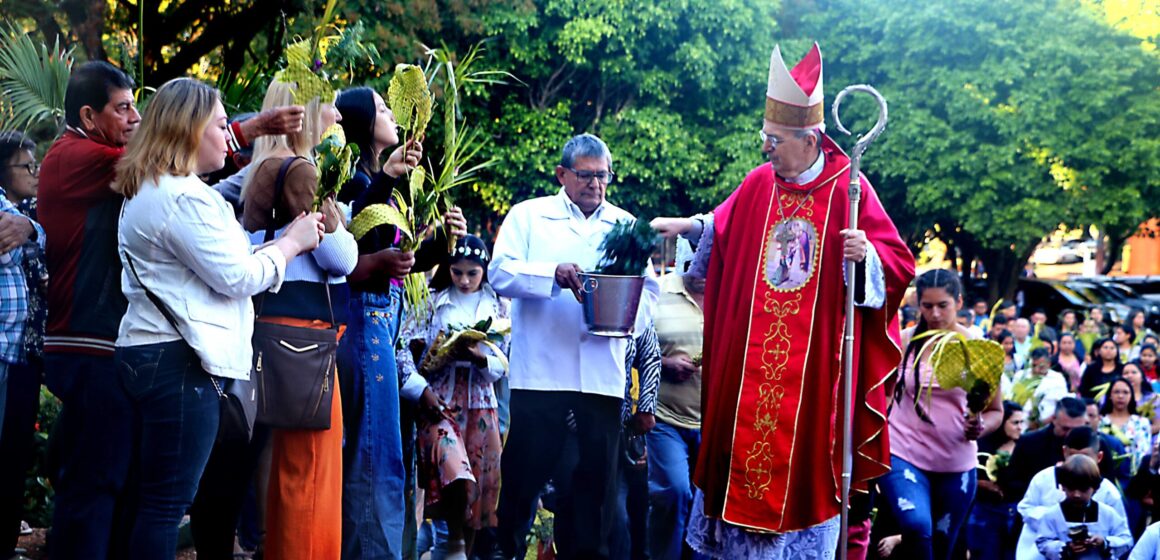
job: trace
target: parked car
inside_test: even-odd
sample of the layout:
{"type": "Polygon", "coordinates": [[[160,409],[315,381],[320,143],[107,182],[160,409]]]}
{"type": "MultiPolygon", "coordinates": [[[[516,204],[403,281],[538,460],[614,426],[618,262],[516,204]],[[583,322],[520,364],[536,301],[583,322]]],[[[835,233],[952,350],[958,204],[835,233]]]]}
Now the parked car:
{"type": "Polygon", "coordinates": [[[1113,279],[1118,283],[1130,287],[1143,297],[1149,299],[1160,300],[1160,276],[1118,276],[1113,279]]]}
{"type": "Polygon", "coordinates": [[[1160,329],[1160,298],[1149,298],[1142,295],[1133,288],[1118,281],[1117,277],[1093,277],[1091,278],[1077,278],[1076,280],[1093,284],[1103,293],[1113,300],[1126,305],[1131,309],[1139,309],[1145,311],[1145,325],[1152,330],[1160,329]]]}
{"type": "Polygon", "coordinates": [[[1071,309],[1086,315],[1091,308],[1099,306],[1105,308],[1105,321],[1117,322],[1124,316],[1120,315],[1112,318],[1113,313],[1126,312],[1126,307],[1119,309],[1112,309],[1100,302],[1092,301],[1062,281],[1025,278],[1019,278],[1017,290],[1022,293],[1022,306],[1020,316],[1029,317],[1036,309],[1041,309],[1046,313],[1048,325],[1057,325],[1059,314],[1066,309],[1071,309]]]}
{"type": "Polygon", "coordinates": [[[1064,284],[1092,302],[1101,305],[1105,311],[1105,317],[1113,323],[1120,323],[1126,319],[1132,307],[1113,291],[1106,288],[1097,283],[1081,279],[1074,279],[1063,282],[1064,284]]]}

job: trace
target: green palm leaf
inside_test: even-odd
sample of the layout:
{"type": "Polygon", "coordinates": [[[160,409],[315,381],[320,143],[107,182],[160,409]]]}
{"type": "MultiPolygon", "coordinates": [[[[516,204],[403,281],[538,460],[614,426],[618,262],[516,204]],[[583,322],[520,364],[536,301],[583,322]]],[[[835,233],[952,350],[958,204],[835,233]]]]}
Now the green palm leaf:
{"type": "Polygon", "coordinates": [[[0,129],[25,130],[44,121],[52,121],[58,129],[63,122],[65,93],[73,60],[72,49],[64,50],[57,39],[52,47],[33,41],[31,37],[13,23],[5,22],[0,25],[0,129]]]}

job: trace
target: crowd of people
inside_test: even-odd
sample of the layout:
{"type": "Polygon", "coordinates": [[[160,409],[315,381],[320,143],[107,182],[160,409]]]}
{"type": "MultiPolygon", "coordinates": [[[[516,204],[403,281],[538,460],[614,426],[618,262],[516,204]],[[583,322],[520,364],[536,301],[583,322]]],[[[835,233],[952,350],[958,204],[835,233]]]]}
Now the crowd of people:
{"type": "Polygon", "coordinates": [[[230,117],[213,87],[182,77],[158,87],[143,115],[135,108],[132,78],[107,62],[75,67],[66,92],[66,129],[38,164],[33,142],[16,131],[0,135],[0,511],[0,557],[14,557],[41,382],[64,404],[52,432],[50,468],[55,497],[48,551],[52,559],[172,559],[187,514],[199,559],[234,559],[236,553],[272,559],[524,558],[530,543],[561,558],[833,558],[840,543],[840,478],[853,479],[847,550],[853,558],[1160,558],[1160,502],[1157,339],[1136,312],[1123,325],[1065,310],[1052,325],[1044,312],[977,300],[966,310],[958,272],[936,269],[915,276],[914,260],[865,179],[860,231],[844,229],[846,157],[821,128],[821,57],[817,44],[791,71],[774,49],[761,139],[768,158],[721,207],[689,218],[657,218],[651,225],[679,246],[673,272],[659,277],[648,267],[632,337],[595,336],[585,329],[580,302],[592,290],[580,277],[601,262],[600,241],[619,222],[636,218],[605,198],[614,176],[610,147],[590,133],[568,139],[555,172],[558,193],[517,203],[505,217],[492,250],[470,231],[461,209],[451,207],[415,251],[402,251],[403,232],[389,223],[354,236],[350,219],[371,205],[392,203],[424,155],[421,141],[401,143],[398,127],[380,92],[364,86],[335,91],[302,86],[303,72],[280,72],[269,85],[261,112],[230,117]],[[251,341],[258,326],[308,329],[337,347],[319,392],[319,426],[241,425],[222,410],[231,389],[263,369],[251,341]],[[993,340],[1004,348],[1003,378],[979,408],[964,389],[939,387],[923,337],[934,330],[993,340]],[[335,125],[361,150],[353,178],[321,201],[315,147],[335,125]],[[842,313],[834,295],[850,289],[856,299],[855,410],[839,407],[842,313]],[[444,345],[451,335],[473,325],[497,326],[487,341],[444,345]],[[427,299],[406,303],[405,277],[431,271],[427,299]],[[842,470],[842,415],[853,414],[853,472],[842,470]]]}

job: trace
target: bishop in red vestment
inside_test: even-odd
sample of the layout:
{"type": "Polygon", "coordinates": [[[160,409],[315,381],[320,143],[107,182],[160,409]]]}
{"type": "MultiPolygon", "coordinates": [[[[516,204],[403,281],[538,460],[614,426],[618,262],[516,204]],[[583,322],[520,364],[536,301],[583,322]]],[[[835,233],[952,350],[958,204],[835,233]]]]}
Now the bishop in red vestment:
{"type": "Polygon", "coordinates": [[[817,44],[791,72],[785,66],[778,49],[774,50],[762,137],[771,162],[754,169],[737,189],[706,221],[695,268],[706,274],[702,444],[693,477],[699,493],[689,528],[689,542],[709,556],[758,558],[831,557],[837,544],[843,444],[841,390],[845,290],[856,289],[854,368],[854,489],[866,490],[866,482],[889,471],[886,411],[893,388],[892,375],[901,358],[896,310],[914,273],[914,260],[869,183],[863,178],[858,232],[843,231],[848,222],[849,158],[823,132],[821,56],[817,44]],[[858,262],[848,272],[844,259],[858,262]]]}

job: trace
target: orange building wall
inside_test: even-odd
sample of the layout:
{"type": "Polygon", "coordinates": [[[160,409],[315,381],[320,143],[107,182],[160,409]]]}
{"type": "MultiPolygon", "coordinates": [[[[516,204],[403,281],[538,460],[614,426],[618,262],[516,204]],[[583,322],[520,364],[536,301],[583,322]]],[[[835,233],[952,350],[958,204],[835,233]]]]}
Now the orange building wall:
{"type": "MultiPolygon", "coordinates": [[[[1128,243],[1129,251],[1128,265],[1125,273],[1131,275],[1151,275],[1160,274],[1160,238],[1153,238],[1138,235],[1129,239],[1128,243]]],[[[1160,221],[1154,219],[1145,229],[1155,230],[1160,221]]]]}

